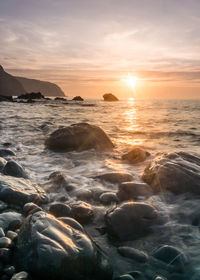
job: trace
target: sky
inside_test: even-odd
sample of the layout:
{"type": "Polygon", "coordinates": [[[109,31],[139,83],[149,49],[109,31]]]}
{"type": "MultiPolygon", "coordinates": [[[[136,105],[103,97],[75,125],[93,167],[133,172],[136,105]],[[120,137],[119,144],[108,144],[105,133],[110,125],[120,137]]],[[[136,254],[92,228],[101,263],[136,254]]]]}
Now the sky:
{"type": "Polygon", "coordinates": [[[121,98],[135,97],[140,98],[200,98],[200,0],[39,0],[0,0],[0,63],[6,71],[14,75],[54,82],[62,88],[67,96],[80,95],[84,97],[100,98],[104,93],[111,92],[121,98]],[[124,81],[127,75],[137,77],[136,87],[132,88],[124,81]]]}

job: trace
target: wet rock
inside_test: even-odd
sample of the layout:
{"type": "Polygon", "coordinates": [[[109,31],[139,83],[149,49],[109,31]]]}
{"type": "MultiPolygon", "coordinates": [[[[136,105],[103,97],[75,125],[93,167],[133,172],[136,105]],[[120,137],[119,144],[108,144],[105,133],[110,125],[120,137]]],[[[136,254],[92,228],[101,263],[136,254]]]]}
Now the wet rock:
{"type": "Polygon", "coordinates": [[[7,162],[4,158],[0,157],[0,172],[2,172],[4,168],[4,166],[5,166],[7,162]]]}
{"type": "Polygon", "coordinates": [[[20,227],[21,223],[22,225],[23,218],[21,214],[13,211],[8,211],[10,212],[5,212],[0,214],[0,227],[5,231],[10,230],[14,230],[20,227]]]}
{"type": "Polygon", "coordinates": [[[112,192],[106,192],[102,194],[101,195],[99,199],[102,204],[107,205],[108,205],[114,202],[118,202],[119,201],[116,194],[112,192]]]}
{"type": "Polygon", "coordinates": [[[36,204],[31,202],[28,203],[26,203],[23,208],[23,212],[26,216],[27,215],[31,212],[32,214],[38,211],[40,211],[43,209],[36,204]]]}
{"type": "Polygon", "coordinates": [[[62,97],[57,97],[53,100],[58,101],[66,101],[66,99],[62,97]]]}
{"type": "Polygon", "coordinates": [[[91,205],[88,203],[81,201],[76,201],[71,203],[70,204],[72,217],[82,224],[90,223],[94,216],[94,213],[91,205]]]}
{"type": "Polygon", "coordinates": [[[20,271],[22,272],[17,273],[12,276],[11,280],[29,280],[30,279],[28,273],[24,271],[20,271]]]}
{"type": "Polygon", "coordinates": [[[18,96],[18,99],[44,99],[45,98],[44,95],[43,95],[39,92],[33,92],[31,93],[26,93],[18,96]]]}
{"type": "Polygon", "coordinates": [[[71,100],[78,101],[84,101],[84,99],[80,96],[76,96],[71,100]]]}
{"type": "Polygon", "coordinates": [[[136,147],[126,154],[125,153],[122,157],[122,160],[124,160],[131,164],[137,164],[142,162],[146,160],[150,155],[150,153],[138,147],[136,147]]]}
{"type": "Polygon", "coordinates": [[[123,274],[125,275],[122,275],[116,278],[113,279],[115,280],[134,280],[136,279],[131,276],[132,275],[127,274],[123,274]]]}
{"type": "Polygon", "coordinates": [[[100,197],[104,192],[105,194],[105,189],[104,189],[100,187],[95,187],[91,189],[92,193],[92,197],[94,201],[99,201],[100,197]]]}
{"type": "Polygon", "coordinates": [[[144,203],[127,202],[122,204],[111,210],[109,210],[105,216],[105,220],[108,233],[112,236],[116,237],[118,239],[123,241],[128,240],[132,240],[143,237],[151,232],[152,226],[156,223],[157,219],[157,212],[154,207],[144,203]]]}
{"type": "Polygon", "coordinates": [[[10,241],[12,240],[7,237],[1,237],[0,240],[0,248],[8,248],[11,244],[12,241],[10,241]]]}
{"type": "Polygon", "coordinates": [[[153,253],[153,257],[168,264],[169,265],[173,265],[177,267],[182,267],[188,263],[188,258],[182,251],[175,247],[167,245],[165,245],[160,248],[153,253]]]}
{"type": "Polygon", "coordinates": [[[55,216],[56,217],[67,217],[71,216],[71,210],[70,206],[67,205],[63,203],[55,203],[51,205],[49,209],[49,212],[55,216]]]}
{"type": "Polygon", "coordinates": [[[153,279],[156,280],[167,280],[167,279],[160,276],[157,276],[153,279]]]}
{"type": "Polygon", "coordinates": [[[104,101],[118,101],[118,98],[111,93],[107,93],[103,95],[104,101]]]}
{"type": "Polygon", "coordinates": [[[28,174],[27,173],[21,165],[16,162],[12,160],[11,160],[7,162],[3,170],[3,173],[6,175],[13,176],[15,177],[27,179],[28,178],[28,174]]]}
{"type": "Polygon", "coordinates": [[[142,273],[143,272],[137,271],[132,271],[127,273],[129,274],[133,277],[135,278],[133,279],[140,280],[145,280],[145,278],[142,273]]]}
{"type": "Polygon", "coordinates": [[[53,132],[46,140],[45,145],[50,149],[56,152],[66,152],[74,150],[80,152],[85,150],[94,149],[102,151],[103,150],[113,149],[113,144],[111,141],[102,129],[96,126],[85,123],[79,123],[63,128],[59,129],[53,132]]]}
{"type": "Polygon", "coordinates": [[[123,256],[127,258],[130,258],[138,262],[144,263],[148,261],[148,255],[144,252],[134,248],[123,246],[118,248],[118,252],[123,256]]]}
{"type": "Polygon", "coordinates": [[[51,182],[50,186],[47,187],[47,190],[50,192],[58,192],[58,191],[63,189],[69,192],[73,190],[74,190],[74,186],[72,186],[69,182],[69,180],[67,180],[66,176],[65,176],[59,171],[55,171],[49,175],[50,184],[51,182]]]}
{"type": "Polygon", "coordinates": [[[75,219],[68,217],[62,217],[57,219],[65,223],[66,224],[70,225],[72,227],[77,230],[84,232],[84,229],[81,224],[76,221],[75,219]]]}
{"type": "Polygon", "coordinates": [[[95,179],[99,179],[97,180],[108,182],[114,184],[119,184],[123,182],[133,181],[133,176],[131,174],[127,173],[111,172],[113,173],[107,173],[96,176],[95,179]]]}
{"type": "Polygon", "coordinates": [[[144,183],[125,182],[121,184],[120,184],[118,188],[117,196],[121,201],[137,199],[139,197],[144,197],[146,198],[152,195],[153,194],[153,190],[152,189],[148,184],[144,183]]]}
{"type": "Polygon", "coordinates": [[[15,240],[18,235],[16,232],[9,230],[8,232],[7,230],[6,236],[13,241],[14,240],[15,240]]]}
{"type": "Polygon", "coordinates": [[[23,270],[29,272],[35,279],[47,279],[52,280],[56,279],[63,280],[67,279],[70,280],[81,280],[85,279],[92,280],[94,279],[99,280],[103,279],[108,280],[112,279],[112,271],[106,257],[83,232],[76,230],[60,221],[54,218],[50,215],[42,211],[34,214],[27,219],[19,233],[14,254],[13,260],[18,271],[23,270]]]}
{"type": "Polygon", "coordinates": [[[180,194],[189,192],[200,195],[200,183],[199,185],[200,177],[200,158],[183,152],[178,153],[174,153],[166,154],[159,156],[154,160],[150,164],[145,170],[142,177],[145,182],[152,186],[153,190],[157,192],[168,190],[176,194],[180,194]]]}
{"type": "Polygon", "coordinates": [[[10,261],[11,256],[11,252],[10,249],[6,248],[0,248],[0,262],[1,260],[4,264],[8,264],[10,261]]]}
{"type": "Polygon", "coordinates": [[[12,204],[20,206],[25,206],[23,205],[29,202],[33,202],[38,204],[42,203],[46,203],[48,200],[48,198],[44,190],[38,186],[33,184],[28,180],[27,180],[20,178],[11,177],[11,176],[0,175],[0,199],[5,202],[9,204],[12,204]]]}
{"type": "Polygon", "coordinates": [[[8,149],[0,149],[0,157],[15,156],[17,155],[12,151],[13,150],[8,149]]]}
{"type": "Polygon", "coordinates": [[[77,199],[82,200],[90,200],[92,197],[92,191],[87,189],[79,189],[81,190],[77,190],[75,193],[75,197],[76,195],[77,199]]]}
{"type": "Polygon", "coordinates": [[[4,231],[2,227],[0,227],[0,238],[5,236],[5,235],[4,231]]]}

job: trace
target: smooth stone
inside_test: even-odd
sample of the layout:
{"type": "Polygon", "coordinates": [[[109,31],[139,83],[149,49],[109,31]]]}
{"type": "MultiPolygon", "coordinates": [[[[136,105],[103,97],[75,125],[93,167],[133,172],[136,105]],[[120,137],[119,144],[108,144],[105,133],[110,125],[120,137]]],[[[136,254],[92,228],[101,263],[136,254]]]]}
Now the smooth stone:
{"type": "Polygon", "coordinates": [[[146,160],[150,155],[150,153],[138,147],[136,147],[126,154],[125,153],[122,157],[122,160],[124,160],[128,162],[130,164],[137,164],[142,162],[146,160]]]}
{"type": "Polygon", "coordinates": [[[136,279],[131,276],[132,275],[127,274],[123,274],[125,275],[122,275],[116,278],[113,279],[115,280],[134,280],[136,279]]]}
{"type": "Polygon", "coordinates": [[[10,239],[7,237],[1,237],[0,240],[0,248],[8,248],[11,244],[12,243],[11,239],[10,239]]]}
{"type": "Polygon", "coordinates": [[[57,219],[61,221],[63,222],[64,222],[64,223],[69,225],[75,229],[79,230],[80,231],[84,232],[84,229],[81,224],[76,221],[75,219],[68,217],[62,217],[57,219]]]}
{"type": "Polygon", "coordinates": [[[200,177],[200,158],[189,154],[184,152],[180,152],[178,153],[173,153],[165,154],[158,156],[148,165],[143,174],[142,179],[152,187],[155,192],[162,192],[166,190],[170,191],[175,194],[192,193],[200,195],[200,183],[199,185],[200,177]],[[168,178],[174,178],[172,179],[168,178]]]}
{"type": "Polygon", "coordinates": [[[88,203],[81,201],[76,201],[69,204],[71,208],[71,213],[73,218],[82,224],[85,224],[91,222],[94,216],[94,212],[92,206],[88,203]]]}
{"type": "Polygon", "coordinates": [[[0,157],[0,172],[2,172],[7,162],[4,158],[0,157]]]}
{"type": "Polygon", "coordinates": [[[119,184],[123,182],[133,181],[133,176],[131,174],[127,173],[112,172],[110,173],[102,174],[95,177],[95,179],[99,179],[97,180],[108,182],[114,184],[119,184]]]}
{"type": "Polygon", "coordinates": [[[85,279],[90,280],[108,280],[112,279],[112,269],[105,254],[101,252],[99,248],[94,244],[87,235],[58,220],[51,215],[50,215],[42,211],[35,213],[26,220],[19,233],[13,257],[13,262],[18,272],[23,270],[33,275],[34,279],[46,279],[53,280],[57,279],[62,280],[81,280],[85,279]]]}
{"type": "Polygon", "coordinates": [[[10,212],[5,212],[0,214],[0,227],[5,231],[10,230],[14,230],[18,228],[22,224],[23,218],[21,214],[13,211],[8,211],[10,212]]]}
{"type": "Polygon", "coordinates": [[[70,206],[63,203],[55,203],[51,205],[49,209],[49,212],[56,217],[66,217],[71,216],[71,210],[70,206]]]}
{"type": "Polygon", "coordinates": [[[0,227],[0,238],[3,237],[5,237],[5,233],[2,227],[0,227]]]}
{"type": "Polygon", "coordinates": [[[92,193],[92,197],[94,201],[99,201],[100,197],[104,192],[105,194],[105,189],[104,189],[100,187],[95,187],[91,189],[92,193]]]}
{"type": "Polygon", "coordinates": [[[116,193],[110,192],[106,192],[102,194],[101,195],[99,199],[102,204],[107,205],[108,205],[114,202],[115,202],[115,203],[120,201],[118,199],[116,193]]]}
{"type": "Polygon", "coordinates": [[[7,230],[6,237],[7,237],[11,239],[11,240],[15,240],[18,235],[16,232],[9,230],[8,232],[7,230]]]}
{"type": "Polygon", "coordinates": [[[4,273],[5,273],[10,277],[12,277],[15,273],[15,267],[14,266],[10,266],[4,269],[4,273]]]}
{"type": "Polygon", "coordinates": [[[152,256],[157,259],[171,265],[177,266],[181,266],[181,267],[187,264],[188,264],[188,258],[182,251],[175,247],[167,245],[164,245],[155,251],[152,256]]]}
{"type": "Polygon", "coordinates": [[[8,160],[3,170],[3,173],[6,175],[13,176],[15,177],[27,179],[28,177],[28,175],[24,168],[19,164],[13,160],[8,160]]]}
{"type": "Polygon", "coordinates": [[[12,151],[13,150],[8,149],[0,149],[0,157],[15,156],[17,155],[12,151]]]}
{"type": "Polygon", "coordinates": [[[32,202],[28,202],[30,203],[26,203],[23,208],[23,211],[25,215],[27,215],[31,212],[32,214],[34,210],[35,213],[36,211],[40,211],[43,209],[36,204],[32,202]]]}
{"type": "Polygon", "coordinates": [[[158,276],[153,279],[155,280],[167,280],[167,279],[160,276],[158,276]]]}
{"type": "Polygon", "coordinates": [[[118,252],[123,256],[127,258],[129,258],[133,259],[138,262],[144,263],[148,261],[149,259],[148,255],[144,252],[134,248],[124,246],[122,247],[118,247],[118,252]]]}
{"type": "Polygon", "coordinates": [[[6,248],[0,248],[0,261],[1,261],[6,264],[10,262],[11,253],[10,249],[6,248]]]}
{"type": "Polygon", "coordinates": [[[105,150],[112,149],[114,146],[110,139],[102,129],[94,125],[91,125],[87,123],[78,123],[67,127],[59,129],[55,131],[49,136],[45,142],[46,147],[56,152],[62,152],[75,151],[80,152],[86,150],[93,149],[101,151],[105,150]]]}
{"type": "Polygon", "coordinates": [[[138,198],[139,197],[144,197],[146,198],[152,195],[153,193],[152,189],[148,184],[144,183],[125,182],[121,184],[120,184],[118,188],[117,197],[122,201],[129,200],[133,200],[138,198]]]}
{"type": "Polygon", "coordinates": [[[0,199],[7,203],[23,207],[25,203],[31,202],[38,203],[36,204],[44,203],[48,202],[48,198],[44,190],[40,187],[34,184],[30,181],[22,178],[17,178],[9,176],[1,175],[0,176],[0,199]]]}
{"type": "Polygon", "coordinates": [[[11,280],[28,280],[29,278],[29,276],[27,272],[23,271],[22,271],[18,273],[17,273],[12,276],[11,280]]]}
{"type": "Polygon", "coordinates": [[[127,202],[118,206],[113,209],[109,210],[105,216],[105,220],[107,232],[112,236],[122,241],[131,240],[137,239],[147,235],[152,231],[152,226],[156,224],[158,215],[154,207],[148,204],[142,203],[127,202]]]}
{"type": "Polygon", "coordinates": [[[78,200],[90,200],[92,197],[92,191],[87,189],[82,189],[78,190],[74,193],[78,200]]]}

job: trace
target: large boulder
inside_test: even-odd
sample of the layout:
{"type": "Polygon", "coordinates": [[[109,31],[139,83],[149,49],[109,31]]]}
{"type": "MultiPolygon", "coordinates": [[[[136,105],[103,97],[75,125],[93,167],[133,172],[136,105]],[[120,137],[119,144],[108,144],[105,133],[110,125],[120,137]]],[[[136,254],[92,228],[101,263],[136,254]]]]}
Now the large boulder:
{"type": "Polygon", "coordinates": [[[122,160],[124,160],[131,164],[137,164],[142,162],[146,160],[150,155],[150,153],[138,147],[135,147],[135,148],[131,150],[131,151],[126,154],[125,153],[122,157],[122,160]]]}
{"type": "Polygon", "coordinates": [[[106,256],[99,250],[88,236],[84,233],[63,222],[56,219],[52,216],[42,211],[41,211],[34,214],[28,218],[22,227],[19,233],[14,254],[14,263],[18,271],[23,270],[28,272],[36,279],[46,279],[53,280],[57,279],[64,280],[85,280],[83,279],[91,280],[112,279],[112,272],[106,256]]]}
{"type": "Polygon", "coordinates": [[[178,152],[180,153],[175,153],[165,154],[154,159],[147,168],[146,168],[142,177],[144,181],[148,183],[153,188],[155,192],[160,192],[166,190],[168,190],[176,194],[179,194],[189,192],[200,195],[200,158],[183,152],[178,152]]]}
{"type": "Polygon", "coordinates": [[[94,125],[91,125],[87,123],[79,123],[63,128],[59,129],[53,132],[46,140],[45,145],[50,149],[56,152],[61,152],[74,151],[72,150],[78,151],[82,151],[90,149],[102,150],[106,150],[110,149],[114,147],[113,143],[111,141],[102,129],[94,125]]]}
{"type": "Polygon", "coordinates": [[[18,96],[19,99],[44,99],[44,95],[43,95],[39,92],[31,92],[33,93],[28,93],[18,96]]]}
{"type": "Polygon", "coordinates": [[[1,200],[9,204],[13,204],[15,205],[22,206],[27,203],[29,202],[33,202],[38,204],[43,203],[48,201],[47,196],[45,192],[38,186],[33,184],[28,180],[20,178],[11,177],[11,176],[0,175],[0,200],[1,200]]]}
{"type": "Polygon", "coordinates": [[[124,241],[128,240],[132,240],[140,238],[146,235],[151,232],[152,226],[156,223],[157,219],[157,212],[153,206],[143,203],[126,202],[120,205],[113,209],[108,211],[105,217],[106,227],[107,227],[107,231],[110,235],[115,237],[120,240],[124,241]]]}
{"type": "Polygon", "coordinates": [[[107,93],[103,95],[104,101],[118,101],[118,98],[111,93],[107,93]]]}

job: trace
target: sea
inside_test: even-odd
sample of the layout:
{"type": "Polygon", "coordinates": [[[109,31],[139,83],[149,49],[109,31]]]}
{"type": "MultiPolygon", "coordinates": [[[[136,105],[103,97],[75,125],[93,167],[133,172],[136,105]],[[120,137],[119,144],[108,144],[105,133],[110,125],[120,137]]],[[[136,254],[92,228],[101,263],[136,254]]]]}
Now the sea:
{"type": "MultiPolygon", "coordinates": [[[[33,103],[17,103],[0,102],[0,109],[0,146],[4,147],[4,143],[10,143],[10,147],[16,154],[16,159],[29,173],[30,179],[40,185],[44,185],[51,173],[57,171],[61,172],[71,180],[72,184],[81,189],[96,187],[98,183],[92,179],[95,175],[110,172],[127,172],[133,175],[135,182],[140,182],[145,167],[157,154],[183,151],[200,157],[200,100],[123,100],[116,102],[108,102],[92,99],[87,99],[83,102],[46,100],[33,103]],[[100,126],[107,134],[115,145],[113,151],[101,153],[92,150],[81,152],[55,153],[46,149],[44,143],[49,134],[59,128],[80,122],[84,122],[100,126]],[[151,153],[150,159],[138,165],[132,165],[122,162],[121,156],[137,146],[141,147],[151,153]]],[[[163,199],[157,195],[151,198],[151,203],[157,203],[161,213],[168,218],[166,223],[158,229],[153,238],[144,244],[138,241],[134,245],[150,253],[158,246],[165,243],[177,246],[189,255],[195,268],[195,273],[187,279],[192,279],[193,275],[200,274],[200,235],[198,227],[193,227],[184,220],[179,219],[182,214],[198,207],[200,212],[200,199],[194,199],[186,200],[184,196],[173,197],[171,201],[163,199]]],[[[127,262],[124,266],[127,271],[127,262]]]]}

